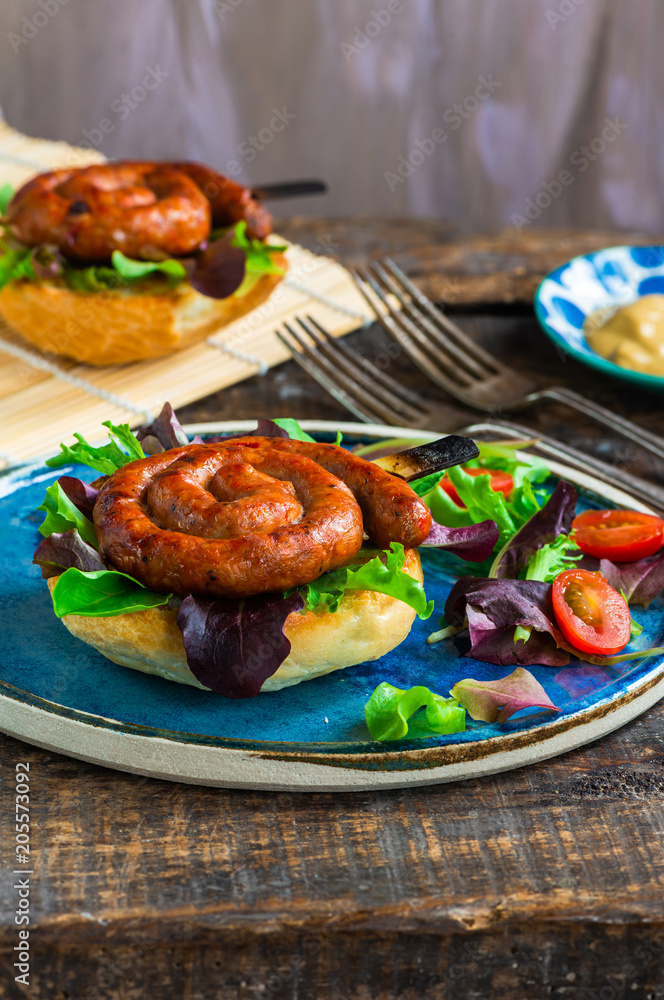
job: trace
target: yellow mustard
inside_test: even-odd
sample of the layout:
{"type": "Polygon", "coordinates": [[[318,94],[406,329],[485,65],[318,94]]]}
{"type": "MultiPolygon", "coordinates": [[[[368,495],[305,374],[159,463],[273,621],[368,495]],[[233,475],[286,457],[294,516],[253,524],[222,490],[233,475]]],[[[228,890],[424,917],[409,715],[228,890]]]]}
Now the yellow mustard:
{"type": "Polygon", "coordinates": [[[592,349],[603,357],[624,368],[664,377],[664,294],[649,294],[615,310],[599,310],[587,317],[584,326],[586,338],[592,349]]]}

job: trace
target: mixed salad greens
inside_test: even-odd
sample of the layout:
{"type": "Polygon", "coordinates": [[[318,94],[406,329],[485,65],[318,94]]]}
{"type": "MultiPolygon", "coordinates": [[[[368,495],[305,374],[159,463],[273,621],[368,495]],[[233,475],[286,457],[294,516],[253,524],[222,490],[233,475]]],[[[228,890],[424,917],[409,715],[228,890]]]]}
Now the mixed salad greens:
{"type": "MultiPolygon", "coordinates": [[[[419,712],[420,728],[439,734],[463,731],[467,711],[473,719],[502,723],[525,707],[558,711],[526,666],[532,664],[566,667],[572,655],[600,667],[664,652],[661,648],[621,653],[638,631],[627,604],[648,605],[664,587],[664,522],[654,516],[629,512],[592,512],[601,523],[576,512],[577,496],[573,485],[560,480],[551,493],[541,487],[550,476],[543,461],[522,453],[523,444],[480,443],[478,459],[410,483],[432,511],[434,525],[424,545],[445,551],[458,577],[447,599],[440,628],[429,636],[429,643],[465,641],[467,655],[486,662],[515,668],[510,675],[490,682],[461,679],[446,696],[418,685],[406,691],[380,682],[364,709],[371,738],[392,741],[408,734],[408,719],[419,712]]],[[[112,616],[159,606],[176,612],[190,669],[202,684],[230,698],[254,696],[287,656],[291,646],[282,631],[289,614],[305,610],[335,614],[345,591],[372,590],[387,594],[410,605],[422,620],[434,611],[422,585],[403,571],[405,551],[396,543],[383,553],[366,544],[353,563],[285,594],[261,595],[244,600],[184,598],[154,593],[129,576],[108,568],[99,552],[91,519],[97,487],[65,474],[45,492],[42,540],[34,556],[45,577],[57,576],[52,593],[56,615],[112,616]]],[[[133,433],[128,425],[106,424],[110,443],[94,448],[80,435],[46,464],[55,468],[81,463],[106,477],[128,462],[191,442],[168,403],[154,422],[133,433]]],[[[312,441],[294,420],[259,420],[255,434],[312,441]]],[[[370,460],[375,445],[356,451],[370,460]]]]}
{"type": "MultiPolygon", "coordinates": [[[[208,297],[222,299],[234,294],[241,296],[250,290],[262,275],[284,273],[273,258],[288,247],[249,238],[246,233],[246,223],[243,219],[233,226],[214,230],[206,244],[188,256],[155,260],[135,260],[116,250],[108,263],[88,266],[75,264],[65,259],[56,247],[46,244],[30,248],[16,240],[8,229],[0,226],[0,290],[11,281],[54,281],[79,292],[100,292],[136,288],[140,282],[140,290],[146,292],[146,280],[152,292],[174,288],[187,279],[199,293],[208,297]]],[[[4,216],[15,190],[10,184],[0,187],[0,217],[4,216]]]]}
{"type": "Polygon", "coordinates": [[[541,460],[523,454],[512,444],[481,443],[479,459],[411,484],[429,506],[436,521],[449,526],[471,525],[489,517],[498,527],[498,541],[491,555],[480,564],[457,564],[458,579],[447,598],[440,629],[429,636],[429,643],[456,642],[466,634],[467,656],[501,666],[516,666],[512,674],[497,681],[479,682],[470,678],[456,683],[447,699],[420,686],[405,691],[380,683],[364,708],[368,727],[374,740],[397,740],[408,733],[408,718],[422,708],[419,730],[445,734],[465,729],[465,708],[473,719],[502,723],[519,709],[536,707],[558,711],[525,664],[565,667],[573,656],[600,667],[663,653],[661,647],[620,653],[642,630],[629,613],[628,604],[646,607],[664,589],[664,521],[654,516],[630,511],[590,511],[577,515],[577,495],[573,485],[560,480],[551,494],[534,487],[549,478],[549,470],[541,460]]]}

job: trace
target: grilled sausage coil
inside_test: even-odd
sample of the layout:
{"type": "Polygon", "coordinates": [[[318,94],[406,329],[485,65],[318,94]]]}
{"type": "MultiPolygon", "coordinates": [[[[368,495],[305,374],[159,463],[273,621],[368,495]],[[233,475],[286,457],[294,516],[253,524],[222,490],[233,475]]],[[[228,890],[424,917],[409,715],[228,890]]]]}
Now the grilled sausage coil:
{"type": "Polygon", "coordinates": [[[98,493],[93,516],[101,553],[113,567],[130,575],[157,592],[239,598],[303,585],[348,562],[361,548],[364,530],[381,549],[396,541],[411,549],[421,543],[430,530],[430,511],[404,482],[337,446],[291,440],[249,437],[208,445],[190,445],[130,463],[109,477],[98,493]]]}
{"type": "Polygon", "coordinates": [[[243,219],[247,222],[247,236],[262,240],[272,231],[270,214],[252,195],[251,190],[201,164],[120,161],[115,163],[52,171],[33,178],[14,195],[7,209],[7,223],[14,237],[29,246],[56,245],[65,257],[80,264],[107,261],[115,249],[132,258],[147,259],[187,255],[208,238],[213,226],[231,225],[243,219]]]}

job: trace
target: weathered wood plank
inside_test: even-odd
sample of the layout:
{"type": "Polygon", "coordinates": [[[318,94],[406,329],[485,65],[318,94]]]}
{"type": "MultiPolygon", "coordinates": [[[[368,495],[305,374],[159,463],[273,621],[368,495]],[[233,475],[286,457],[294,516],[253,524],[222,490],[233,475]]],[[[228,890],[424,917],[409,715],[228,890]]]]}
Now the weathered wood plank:
{"type": "Polygon", "coordinates": [[[443,301],[452,306],[477,308],[482,305],[531,305],[538,284],[546,274],[574,256],[616,244],[651,244],[659,242],[652,234],[526,228],[520,232],[511,226],[492,233],[469,234],[460,232],[441,220],[375,220],[323,219],[315,221],[302,216],[279,227],[286,237],[318,252],[327,247],[347,265],[363,264],[365,258],[391,256],[432,299],[443,301]]]}

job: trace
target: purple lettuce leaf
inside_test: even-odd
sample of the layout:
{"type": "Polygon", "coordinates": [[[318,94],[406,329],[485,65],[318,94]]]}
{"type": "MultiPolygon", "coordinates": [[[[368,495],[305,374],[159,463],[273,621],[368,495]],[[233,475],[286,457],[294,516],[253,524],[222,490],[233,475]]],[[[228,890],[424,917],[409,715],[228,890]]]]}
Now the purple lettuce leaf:
{"type": "Polygon", "coordinates": [[[532,663],[554,666],[563,666],[569,662],[569,652],[575,652],[566,642],[556,626],[551,597],[552,585],[535,581],[485,579],[466,576],[459,579],[450,592],[445,607],[445,619],[450,626],[461,627],[468,618],[471,646],[468,655],[484,661],[501,665],[532,663]],[[528,641],[514,642],[514,631],[517,625],[533,630],[528,641]]]}
{"type": "Polygon", "coordinates": [[[99,491],[93,486],[84,482],[76,477],[62,476],[58,481],[60,486],[67,497],[88,520],[92,520],[92,515],[95,502],[99,491]]]}
{"type": "Polygon", "coordinates": [[[518,667],[509,675],[498,680],[481,682],[470,678],[457,682],[450,692],[475,720],[504,723],[515,713],[526,708],[537,707],[557,712],[561,711],[551,701],[542,686],[533,675],[522,667],[518,667]]]}
{"type": "Polygon", "coordinates": [[[257,426],[254,430],[245,431],[229,435],[220,435],[212,436],[207,438],[207,443],[214,443],[255,436],[290,439],[289,433],[270,419],[258,419],[257,426]]]}
{"type": "Polygon", "coordinates": [[[195,255],[193,268],[189,269],[189,277],[192,287],[202,295],[216,299],[224,299],[233,294],[243,282],[246,268],[246,255],[243,249],[233,246],[225,238],[211,242],[206,248],[195,255]]]}
{"type": "Polygon", "coordinates": [[[154,454],[161,451],[183,446],[189,444],[189,439],[182,427],[170,403],[166,402],[157,418],[151,424],[143,426],[134,433],[139,442],[146,441],[148,450],[143,444],[144,451],[149,454],[154,454]],[[157,448],[157,443],[161,445],[161,449],[157,448]]]}
{"type": "Polygon", "coordinates": [[[664,551],[655,555],[629,563],[616,564],[606,558],[599,561],[599,569],[601,573],[612,587],[619,592],[623,592],[628,604],[635,605],[640,605],[645,608],[653,601],[664,588],[664,551]]]}
{"type": "Polygon", "coordinates": [[[283,631],[286,620],[291,613],[301,611],[305,602],[297,591],[289,596],[261,595],[241,600],[222,599],[197,599],[190,595],[183,600],[177,615],[177,624],[182,633],[189,667],[199,682],[219,694],[232,698],[256,697],[267,678],[273,675],[290,652],[291,645],[283,631]]]}
{"type": "Polygon", "coordinates": [[[452,552],[464,560],[475,562],[481,562],[491,554],[498,540],[499,532],[497,525],[491,520],[487,520],[480,523],[462,527],[448,528],[433,521],[430,533],[422,544],[426,546],[444,549],[452,552]]]}
{"type": "Polygon", "coordinates": [[[72,529],[62,533],[53,533],[41,541],[33,556],[33,563],[41,566],[43,578],[47,579],[51,576],[58,575],[61,570],[74,567],[84,572],[91,572],[107,569],[98,552],[81,538],[77,529],[72,529]]]}
{"type": "Polygon", "coordinates": [[[35,276],[39,279],[44,280],[48,280],[63,274],[65,270],[65,262],[57,246],[46,244],[42,244],[33,248],[30,257],[35,276]]]}
{"type": "Polygon", "coordinates": [[[155,435],[149,434],[140,440],[141,446],[145,455],[148,457],[162,453],[167,450],[155,435]]]}
{"type": "Polygon", "coordinates": [[[527,521],[517,533],[509,540],[498,554],[492,566],[491,576],[502,579],[516,579],[527,566],[530,559],[539,548],[553,541],[561,534],[569,534],[576,511],[577,492],[571,484],[561,479],[545,505],[527,521]]]}
{"type": "Polygon", "coordinates": [[[552,636],[546,632],[533,630],[528,641],[514,642],[515,625],[497,628],[486,615],[472,606],[467,606],[467,614],[471,648],[468,655],[478,660],[504,666],[517,664],[524,665],[535,664],[554,667],[564,666],[569,663],[569,652],[558,648],[552,636]]]}

